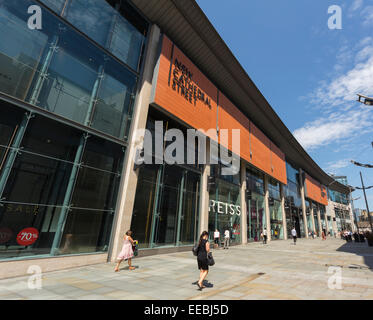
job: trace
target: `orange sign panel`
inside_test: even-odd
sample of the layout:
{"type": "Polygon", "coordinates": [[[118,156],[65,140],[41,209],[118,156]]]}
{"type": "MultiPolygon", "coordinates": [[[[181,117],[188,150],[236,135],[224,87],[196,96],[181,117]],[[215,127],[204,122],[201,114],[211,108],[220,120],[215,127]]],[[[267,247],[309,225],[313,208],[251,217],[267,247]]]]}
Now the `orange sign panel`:
{"type": "MultiPolygon", "coordinates": [[[[164,35],[162,49],[159,63],[155,94],[153,103],[157,105],[183,121],[195,129],[201,129],[206,132],[210,129],[216,130],[217,118],[217,89],[191,61],[164,35]]],[[[206,135],[215,140],[217,140],[216,134],[209,134],[206,135]]]]}
{"type": "Polygon", "coordinates": [[[306,197],[312,200],[321,204],[326,205],[328,204],[325,185],[324,187],[318,182],[306,173],[305,186],[306,184],[306,197]]]}

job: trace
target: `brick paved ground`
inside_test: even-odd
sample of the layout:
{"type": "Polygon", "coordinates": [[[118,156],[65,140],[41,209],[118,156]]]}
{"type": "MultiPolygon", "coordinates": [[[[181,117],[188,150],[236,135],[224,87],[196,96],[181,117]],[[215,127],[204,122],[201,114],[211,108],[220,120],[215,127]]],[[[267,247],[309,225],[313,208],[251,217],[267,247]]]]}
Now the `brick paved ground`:
{"type": "Polygon", "coordinates": [[[209,287],[200,292],[195,284],[199,274],[195,257],[189,252],[151,256],[135,259],[133,264],[138,268],[130,272],[124,262],[119,273],[114,273],[114,265],[108,263],[43,274],[42,289],[36,290],[28,289],[27,283],[28,277],[0,280],[0,299],[74,300],[79,299],[97,299],[101,300],[114,299],[194,300],[263,299],[373,299],[373,249],[366,244],[354,243],[346,244],[343,240],[331,239],[324,241],[317,239],[313,240],[299,239],[296,246],[290,241],[273,241],[266,245],[255,243],[232,247],[228,250],[214,250],[215,266],[211,267],[208,277],[209,287]],[[342,289],[328,289],[328,279],[335,274],[328,273],[329,267],[341,267],[342,277],[342,289]]]}

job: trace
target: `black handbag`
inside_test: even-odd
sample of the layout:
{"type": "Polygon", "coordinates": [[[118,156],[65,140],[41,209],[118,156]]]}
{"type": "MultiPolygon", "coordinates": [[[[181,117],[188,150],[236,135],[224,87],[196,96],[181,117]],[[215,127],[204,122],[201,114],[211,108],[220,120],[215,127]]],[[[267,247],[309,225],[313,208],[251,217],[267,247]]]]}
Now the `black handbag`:
{"type": "Polygon", "coordinates": [[[194,256],[198,256],[199,246],[199,244],[195,245],[192,249],[192,251],[194,256]]]}
{"type": "Polygon", "coordinates": [[[207,255],[207,262],[209,266],[213,266],[215,263],[214,259],[211,252],[210,251],[207,255]]]}

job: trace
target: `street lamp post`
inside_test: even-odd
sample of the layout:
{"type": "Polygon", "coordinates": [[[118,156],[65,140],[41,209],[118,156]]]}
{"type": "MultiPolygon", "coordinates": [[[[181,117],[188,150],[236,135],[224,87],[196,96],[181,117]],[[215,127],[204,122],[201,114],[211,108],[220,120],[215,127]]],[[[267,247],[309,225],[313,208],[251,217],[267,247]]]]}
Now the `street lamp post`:
{"type": "Polygon", "coordinates": [[[366,207],[368,214],[371,230],[373,233],[372,221],[370,213],[367,199],[365,189],[363,180],[361,171],[360,170],[360,174],[362,186],[363,191],[366,204],[366,207]]]}

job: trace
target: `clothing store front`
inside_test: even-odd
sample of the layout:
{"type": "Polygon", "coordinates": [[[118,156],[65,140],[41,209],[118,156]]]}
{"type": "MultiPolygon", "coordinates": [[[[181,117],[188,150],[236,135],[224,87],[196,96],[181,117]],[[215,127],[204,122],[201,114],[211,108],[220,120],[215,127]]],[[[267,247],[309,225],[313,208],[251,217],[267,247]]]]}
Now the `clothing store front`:
{"type": "Polygon", "coordinates": [[[253,241],[260,241],[260,235],[263,230],[266,226],[265,210],[264,199],[264,178],[263,174],[259,171],[253,168],[246,168],[246,180],[247,190],[246,194],[247,212],[247,225],[248,229],[247,232],[248,242],[253,241]]]}
{"type": "MultiPolygon", "coordinates": [[[[131,224],[131,229],[133,231],[141,249],[170,246],[181,246],[192,245],[198,237],[199,205],[201,172],[199,165],[182,165],[174,164],[170,165],[166,163],[158,164],[154,164],[156,162],[153,154],[153,164],[143,164],[139,168],[138,182],[131,224]]],[[[147,123],[147,128],[152,134],[154,146],[155,128],[155,121],[162,121],[164,129],[178,129],[182,131],[186,131],[185,127],[167,117],[161,112],[151,109],[147,123]]],[[[165,144],[165,148],[171,143],[165,144]]]]}
{"type": "Polygon", "coordinates": [[[239,174],[234,176],[225,176],[220,174],[222,165],[212,165],[210,174],[214,179],[214,183],[211,184],[209,192],[209,225],[208,230],[210,239],[213,239],[213,232],[217,229],[220,233],[221,239],[223,239],[224,231],[228,230],[230,234],[230,242],[234,244],[241,244],[241,208],[240,197],[239,174]]]}
{"type": "Polygon", "coordinates": [[[283,217],[281,204],[280,187],[280,183],[275,180],[270,178],[268,183],[269,197],[270,222],[271,228],[271,239],[274,240],[284,239],[283,230],[283,217]]]}
{"type": "Polygon", "coordinates": [[[312,204],[313,210],[313,214],[315,226],[315,229],[316,235],[321,236],[321,232],[318,221],[318,216],[317,214],[318,208],[317,204],[313,203],[312,204]]]}

